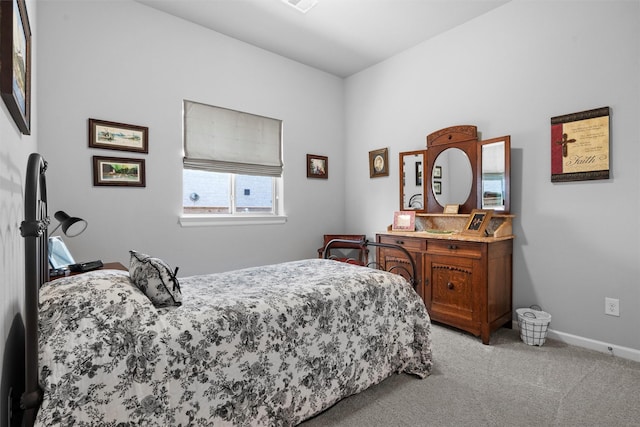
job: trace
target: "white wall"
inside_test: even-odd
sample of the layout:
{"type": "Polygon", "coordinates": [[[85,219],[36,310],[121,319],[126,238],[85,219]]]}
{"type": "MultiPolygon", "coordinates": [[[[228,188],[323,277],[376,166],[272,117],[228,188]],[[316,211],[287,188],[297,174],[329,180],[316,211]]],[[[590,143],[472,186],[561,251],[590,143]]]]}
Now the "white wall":
{"type": "MultiPolygon", "coordinates": [[[[37,43],[32,38],[32,86],[31,135],[23,135],[16,125],[4,102],[0,99],[0,281],[0,300],[1,326],[0,353],[2,360],[1,376],[2,380],[0,408],[0,419],[4,422],[7,418],[7,393],[10,386],[19,387],[23,379],[23,373],[21,369],[24,340],[20,333],[24,327],[23,307],[24,301],[24,240],[21,236],[19,228],[24,216],[24,188],[27,160],[30,153],[37,151],[37,124],[38,120],[37,109],[37,43]]],[[[36,2],[27,0],[26,5],[32,32],[36,34],[36,2]]]]}
{"type": "Polygon", "coordinates": [[[352,184],[346,190],[347,227],[363,227],[370,236],[386,228],[398,206],[398,170],[393,167],[388,178],[368,179],[366,156],[369,150],[389,146],[393,166],[399,152],[424,148],[426,135],[441,128],[462,124],[477,125],[484,138],[512,135],[511,206],[516,215],[514,253],[514,307],[537,304],[553,315],[551,326],[560,335],[571,335],[640,351],[640,263],[639,182],[640,126],[640,3],[636,1],[537,2],[514,0],[504,6],[345,80],[347,158],[354,167],[346,170],[346,180],[352,184]],[[601,107],[611,106],[611,176],[609,180],[554,184],[550,182],[550,117],[601,107]],[[604,316],[604,297],[620,298],[620,317],[604,316]]]}
{"type": "Polygon", "coordinates": [[[128,264],[130,248],[163,258],[173,266],[179,266],[181,276],[317,256],[324,232],[344,232],[343,80],[336,77],[267,52],[132,1],[47,1],[40,5],[39,36],[40,48],[40,149],[50,165],[48,173],[52,213],[59,209],[88,220],[90,226],[81,236],[65,240],[78,260],[100,259],[128,264]],[[283,225],[183,228],[178,225],[182,199],[181,176],[182,154],[182,99],[200,102],[280,119],[284,121],[285,205],[288,222],[283,225]],[[86,121],[90,118],[149,126],[149,155],[88,148],[86,121]],[[144,158],[146,162],[146,188],[92,187],[92,155],[103,155],[144,158]],[[306,153],[329,156],[329,180],[306,179],[306,153]]]}

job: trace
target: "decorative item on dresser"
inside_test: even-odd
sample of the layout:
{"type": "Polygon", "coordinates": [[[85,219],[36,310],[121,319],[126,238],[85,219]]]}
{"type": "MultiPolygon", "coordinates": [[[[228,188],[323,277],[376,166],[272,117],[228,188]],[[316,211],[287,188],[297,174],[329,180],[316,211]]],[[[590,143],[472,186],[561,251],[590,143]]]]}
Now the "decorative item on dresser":
{"type": "MultiPolygon", "coordinates": [[[[476,126],[464,125],[442,129],[427,136],[427,149],[400,153],[400,209],[415,211],[415,232],[397,230],[395,226],[376,236],[378,242],[400,245],[410,253],[416,266],[417,291],[424,300],[432,320],[456,327],[481,337],[483,344],[489,344],[491,332],[512,322],[512,260],[513,246],[512,221],[514,216],[509,214],[510,204],[510,137],[506,136],[479,141],[476,126]],[[423,185],[417,188],[405,174],[412,173],[417,162],[425,164],[423,185]],[[414,207],[407,203],[408,195],[425,194],[425,206],[414,207]]],[[[378,248],[375,256],[384,267],[407,264],[396,249],[378,248]]]]}

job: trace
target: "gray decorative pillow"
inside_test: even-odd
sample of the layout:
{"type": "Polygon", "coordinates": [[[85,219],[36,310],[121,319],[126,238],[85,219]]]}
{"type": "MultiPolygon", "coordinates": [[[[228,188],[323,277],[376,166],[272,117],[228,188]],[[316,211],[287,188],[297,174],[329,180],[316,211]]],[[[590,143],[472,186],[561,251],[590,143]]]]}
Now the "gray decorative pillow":
{"type": "Polygon", "coordinates": [[[165,262],[157,258],[131,250],[131,254],[129,270],[130,277],[133,282],[151,301],[155,307],[179,306],[182,302],[182,297],[178,281],[176,277],[178,269],[177,267],[173,273],[165,262]]]}

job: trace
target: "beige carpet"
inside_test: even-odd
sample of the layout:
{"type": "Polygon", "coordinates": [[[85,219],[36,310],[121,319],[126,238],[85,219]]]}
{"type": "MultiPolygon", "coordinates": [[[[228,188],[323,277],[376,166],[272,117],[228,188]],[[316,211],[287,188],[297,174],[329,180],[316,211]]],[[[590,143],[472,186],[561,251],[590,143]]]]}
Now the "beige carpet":
{"type": "Polygon", "coordinates": [[[302,427],[329,426],[609,426],[640,426],[640,363],[568,345],[548,339],[542,347],[524,345],[516,330],[502,329],[492,335],[490,347],[483,345],[479,339],[462,332],[433,324],[434,371],[424,381],[405,374],[395,375],[359,394],[345,399],[321,414],[303,423],[302,427]]]}

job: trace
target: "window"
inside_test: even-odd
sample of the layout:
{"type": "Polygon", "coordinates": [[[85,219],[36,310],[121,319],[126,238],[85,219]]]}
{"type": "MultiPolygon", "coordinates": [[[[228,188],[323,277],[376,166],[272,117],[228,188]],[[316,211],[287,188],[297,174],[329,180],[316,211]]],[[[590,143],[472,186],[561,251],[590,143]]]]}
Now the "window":
{"type": "Polygon", "coordinates": [[[260,176],[244,175],[185,169],[183,171],[183,213],[188,214],[265,214],[270,215],[275,214],[274,205],[274,184],[275,178],[260,176]]]}
{"type": "Polygon", "coordinates": [[[181,223],[190,222],[187,217],[195,215],[218,219],[242,219],[245,224],[247,218],[282,218],[282,161],[281,120],[274,119],[184,100],[184,147],[185,151],[183,175],[183,215],[181,223]]]}

